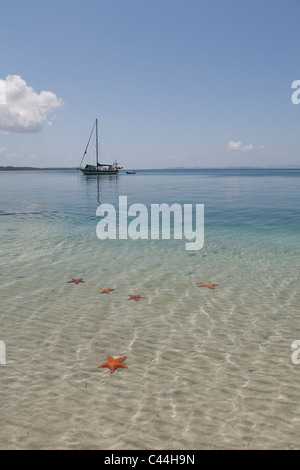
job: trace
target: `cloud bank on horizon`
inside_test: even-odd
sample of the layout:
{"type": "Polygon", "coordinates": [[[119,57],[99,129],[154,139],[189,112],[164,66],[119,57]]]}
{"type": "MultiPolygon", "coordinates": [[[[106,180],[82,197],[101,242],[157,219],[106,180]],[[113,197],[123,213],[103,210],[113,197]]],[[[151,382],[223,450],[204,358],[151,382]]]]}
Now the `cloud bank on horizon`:
{"type": "Polygon", "coordinates": [[[42,91],[38,93],[31,87],[26,82],[20,75],[8,75],[5,80],[1,80],[2,84],[2,88],[5,92],[5,99],[1,105],[0,120],[0,131],[3,133],[36,133],[41,132],[46,125],[51,125],[52,114],[55,109],[62,105],[62,100],[58,98],[52,91],[42,91]]]}

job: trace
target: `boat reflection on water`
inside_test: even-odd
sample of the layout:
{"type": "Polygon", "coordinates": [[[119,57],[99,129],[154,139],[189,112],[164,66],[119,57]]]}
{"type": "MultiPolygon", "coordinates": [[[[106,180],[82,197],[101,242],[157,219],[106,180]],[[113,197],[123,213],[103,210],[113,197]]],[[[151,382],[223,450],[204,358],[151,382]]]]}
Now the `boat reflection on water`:
{"type": "Polygon", "coordinates": [[[97,201],[97,205],[101,205],[101,199],[103,199],[102,202],[107,202],[114,203],[115,199],[117,202],[118,194],[118,175],[106,175],[104,176],[96,175],[94,176],[85,176],[84,178],[80,178],[80,182],[84,182],[84,184],[88,198],[92,198],[97,201]],[[105,196],[104,195],[109,195],[109,202],[105,196]]]}

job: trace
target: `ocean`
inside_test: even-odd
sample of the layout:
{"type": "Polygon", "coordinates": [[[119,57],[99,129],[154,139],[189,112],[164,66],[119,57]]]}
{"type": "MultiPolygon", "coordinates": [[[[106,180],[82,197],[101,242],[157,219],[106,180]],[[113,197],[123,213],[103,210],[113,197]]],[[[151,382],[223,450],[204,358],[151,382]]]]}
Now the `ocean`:
{"type": "Polygon", "coordinates": [[[293,342],[300,341],[299,305],[300,231],[300,170],[227,169],[183,170],[137,170],[137,174],[87,178],[75,170],[20,171],[0,172],[0,338],[2,348],[0,367],[0,449],[116,449],[120,450],[277,449],[300,449],[300,365],[293,342]],[[186,250],[184,239],[98,239],[96,229],[100,219],[96,215],[97,206],[106,203],[117,207],[120,196],[127,196],[129,205],[142,204],[149,208],[153,204],[204,204],[204,247],[198,250],[186,250]],[[98,368],[109,356],[126,358],[127,369],[117,369],[111,374],[108,368],[98,368]],[[209,281],[218,285],[215,289],[199,288],[200,283],[209,281]],[[114,288],[111,294],[100,294],[102,287],[114,288]],[[139,302],[128,300],[130,295],[141,295],[139,302]],[[68,281],[81,278],[85,281],[77,285],[68,281]]]}

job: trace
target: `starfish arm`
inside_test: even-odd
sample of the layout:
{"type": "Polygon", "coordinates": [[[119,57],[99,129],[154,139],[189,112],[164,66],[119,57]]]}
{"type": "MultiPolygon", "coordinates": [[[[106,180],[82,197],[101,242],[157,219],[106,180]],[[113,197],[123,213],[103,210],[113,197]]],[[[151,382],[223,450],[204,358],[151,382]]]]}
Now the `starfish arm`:
{"type": "Polygon", "coordinates": [[[109,363],[107,362],[104,363],[98,366],[98,368],[105,367],[109,367],[109,363]]]}

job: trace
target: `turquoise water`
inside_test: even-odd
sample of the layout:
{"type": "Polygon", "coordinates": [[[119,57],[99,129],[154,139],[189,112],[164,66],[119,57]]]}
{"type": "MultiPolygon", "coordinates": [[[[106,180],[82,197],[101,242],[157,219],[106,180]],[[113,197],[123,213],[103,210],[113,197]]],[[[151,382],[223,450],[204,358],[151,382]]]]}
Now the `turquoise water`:
{"type": "Polygon", "coordinates": [[[141,170],[135,175],[120,174],[116,177],[86,177],[75,171],[0,172],[0,339],[6,344],[6,364],[0,364],[0,448],[129,449],[300,448],[299,365],[291,363],[292,341],[300,339],[299,308],[299,231],[300,227],[299,170],[141,170]],[[153,203],[205,204],[205,246],[200,251],[185,251],[185,240],[99,240],[96,235],[98,203],[110,203],[117,207],[119,196],[128,196],[128,204],[141,203],[149,207],[153,203]],[[108,369],[96,367],[106,361],[107,355],[126,356],[127,369],[120,369],[111,374],[108,369]],[[221,284],[213,290],[198,287],[203,280],[221,284]],[[100,295],[101,288],[108,286],[115,289],[111,295],[100,295]],[[67,283],[73,278],[83,278],[86,282],[76,285],[67,283]],[[144,296],[139,302],[127,301],[129,295],[144,296]]]}

